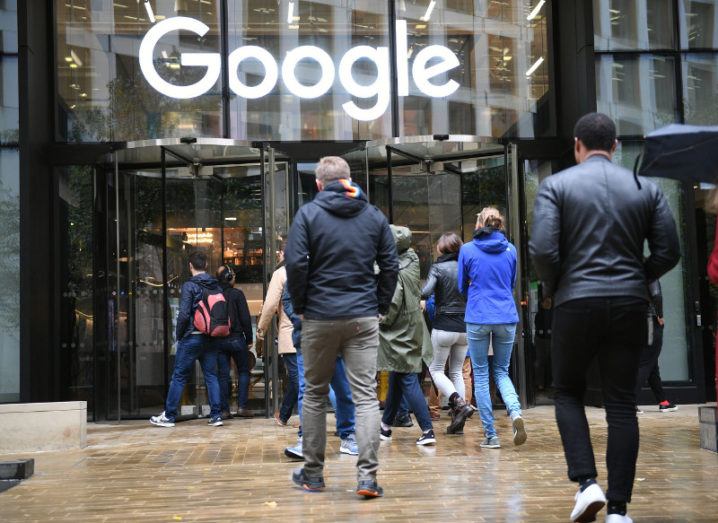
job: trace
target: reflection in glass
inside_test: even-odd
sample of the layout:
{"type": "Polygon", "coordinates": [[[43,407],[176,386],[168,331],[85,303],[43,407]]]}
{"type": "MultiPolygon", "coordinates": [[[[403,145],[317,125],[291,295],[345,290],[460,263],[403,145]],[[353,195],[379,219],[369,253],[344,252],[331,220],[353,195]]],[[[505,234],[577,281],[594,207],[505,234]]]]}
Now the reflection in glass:
{"type": "Polygon", "coordinates": [[[680,5],[681,17],[681,47],[684,49],[718,49],[718,6],[717,0],[682,0],[680,5]]]}
{"type": "Polygon", "coordinates": [[[596,50],[637,50],[670,49],[675,48],[673,6],[673,0],[593,0],[594,26],[594,41],[596,50]]]}
{"type": "MultiPolygon", "coordinates": [[[[662,379],[666,381],[685,381],[690,380],[688,347],[689,331],[686,322],[686,312],[685,289],[688,273],[685,264],[685,257],[682,257],[677,266],[660,279],[663,297],[665,324],[663,347],[659,361],[662,379]]],[[[678,228],[681,252],[685,252],[686,213],[680,181],[661,178],[651,179],[661,188],[671,209],[673,216],[678,228]]],[[[614,162],[628,169],[633,169],[635,159],[642,149],[639,143],[621,144],[614,157],[614,162]]]]}
{"type": "Polygon", "coordinates": [[[685,118],[685,123],[699,125],[716,125],[718,121],[718,72],[718,53],[707,53],[703,54],[686,54],[682,64],[684,85],[683,89],[685,118]]]}
{"type": "Polygon", "coordinates": [[[540,121],[539,110],[551,103],[550,92],[547,24],[548,4],[542,0],[523,0],[476,2],[432,2],[416,0],[397,3],[397,19],[407,21],[408,56],[412,61],[423,50],[432,45],[445,45],[458,57],[460,65],[431,79],[431,84],[440,85],[453,81],[458,84],[457,90],[447,98],[428,98],[413,81],[409,81],[408,96],[399,97],[401,127],[403,136],[443,133],[501,137],[506,136],[531,137],[552,131],[552,123],[540,121]]]}
{"type": "Polygon", "coordinates": [[[675,80],[675,60],[671,57],[650,55],[626,56],[600,55],[596,58],[597,110],[611,116],[617,124],[618,135],[641,135],[652,130],[679,120],[675,80]]]}
{"type": "Polygon", "coordinates": [[[216,0],[166,2],[158,0],[146,2],[103,0],[55,0],[57,81],[61,133],[67,141],[137,140],[146,138],[188,136],[222,136],[220,82],[199,98],[180,100],[161,95],[147,83],[140,71],[138,53],[141,40],[153,24],[171,17],[184,16],[200,20],[211,29],[201,38],[187,31],[173,32],[163,37],[156,47],[153,62],[160,77],[174,85],[190,85],[206,75],[206,67],[181,66],[180,53],[218,53],[220,49],[219,22],[219,6],[216,0]],[[155,20],[149,19],[150,10],[155,20]]]}

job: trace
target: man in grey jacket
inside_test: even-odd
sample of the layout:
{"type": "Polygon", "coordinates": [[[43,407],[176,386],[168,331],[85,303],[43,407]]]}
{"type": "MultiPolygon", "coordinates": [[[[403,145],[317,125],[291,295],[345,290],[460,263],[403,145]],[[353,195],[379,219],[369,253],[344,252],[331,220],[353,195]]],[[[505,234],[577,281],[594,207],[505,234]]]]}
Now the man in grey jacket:
{"type": "Polygon", "coordinates": [[[607,115],[592,113],[581,118],[574,129],[576,166],[548,178],[542,183],[536,201],[529,251],[547,296],[552,298],[554,309],[553,318],[552,353],[556,416],[568,466],[568,477],[580,485],[571,519],[578,522],[594,521],[596,513],[608,502],[608,523],[631,523],[626,506],[631,500],[639,442],[636,412],[636,383],[641,353],[647,343],[648,281],[657,279],[677,264],[680,256],[676,225],[661,190],[650,180],[636,177],[629,171],[611,162],[617,144],[615,125],[607,115]],[[583,401],[587,370],[596,357],[600,368],[608,431],[607,467],[608,471],[607,497],[596,482],[597,472],[583,401]],[[644,244],[647,239],[651,255],[644,259],[644,244]]]}

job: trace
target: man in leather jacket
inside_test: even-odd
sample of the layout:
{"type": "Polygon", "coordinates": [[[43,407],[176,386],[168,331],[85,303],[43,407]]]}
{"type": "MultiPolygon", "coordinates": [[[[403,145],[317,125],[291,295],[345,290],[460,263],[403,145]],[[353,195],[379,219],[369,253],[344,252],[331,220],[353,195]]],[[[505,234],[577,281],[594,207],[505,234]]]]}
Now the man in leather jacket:
{"type": "Polygon", "coordinates": [[[648,281],[657,279],[677,264],[680,254],[676,225],[661,189],[650,180],[636,177],[629,171],[611,162],[617,144],[615,123],[605,115],[592,112],[579,119],[574,130],[576,166],[548,178],[542,183],[536,200],[530,247],[531,256],[546,293],[553,301],[552,357],[556,416],[568,466],[568,477],[581,485],[571,517],[572,521],[591,521],[608,500],[608,523],[630,523],[626,506],[631,500],[639,442],[635,391],[641,352],[647,344],[648,281]],[[597,471],[583,402],[587,372],[594,358],[598,358],[609,435],[607,452],[608,488],[606,497],[596,482],[597,471]],[[644,260],[643,250],[647,239],[651,255],[644,260]]]}

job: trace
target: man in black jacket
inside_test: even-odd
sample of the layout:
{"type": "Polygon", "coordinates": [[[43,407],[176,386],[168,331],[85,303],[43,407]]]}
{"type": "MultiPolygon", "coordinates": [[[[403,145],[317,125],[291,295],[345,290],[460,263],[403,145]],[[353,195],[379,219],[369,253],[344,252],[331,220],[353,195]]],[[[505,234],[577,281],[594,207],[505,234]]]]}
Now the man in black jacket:
{"type": "Polygon", "coordinates": [[[394,240],[386,218],[376,207],[369,205],[360,187],[351,181],[349,165],[340,157],[326,157],[321,159],[316,170],[316,182],[320,192],[313,201],[303,206],[296,215],[290,231],[285,254],[287,285],[295,313],[303,317],[302,348],[304,363],[305,389],[302,412],[304,467],[293,472],[293,481],[307,491],[324,489],[323,471],[326,442],[326,402],[337,356],[342,355],[356,408],[356,438],[359,450],[357,494],[366,497],[382,496],[382,490],[377,483],[379,435],[379,408],[376,392],[376,376],[378,341],[378,315],[387,313],[396,286],[398,271],[398,259],[394,240]],[[375,263],[380,271],[375,274],[375,263]]]}
{"type": "Polygon", "coordinates": [[[635,388],[641,352],[647,343],[648,281],[656,279],[676,265],[680,257],[676,225],[661,190],[650,180],[636,177],[629,171],[613,164],[611,160],[617,144],[614,123],[604,114],[592,113],[581,118],[575,126],[575,157],[578,165],[548,178],[541,185],[535,206],[530,251],[545,292],[553,301],[552,357],[556,416],[568,466],[568,477],[581,485],[571,517],[573,521],[592,521],[607,500],[595,479],[597,475],[588,424],[583,405],[587,371],[593,359],[598,357],[608,429],[608,519],[609,523],[629,523],[625,504],[630,503],[639,444],[635,388]],[[647,239],[651,255],[644,260],[643,249],[647,239]]]}

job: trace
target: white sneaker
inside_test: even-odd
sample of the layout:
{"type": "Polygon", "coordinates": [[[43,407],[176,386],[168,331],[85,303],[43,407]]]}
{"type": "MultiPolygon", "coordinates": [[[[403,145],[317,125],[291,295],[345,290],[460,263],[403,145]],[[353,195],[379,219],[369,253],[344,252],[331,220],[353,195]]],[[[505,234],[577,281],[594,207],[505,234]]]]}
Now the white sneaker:
{"type": "Polygon", "coordinates": [[[168,419],[165,415],[164,410],[160,415],[156,416],[152,416],[150,419],[150,423],[156,426],[165,427],[171,428],[175,426],[175,421],[168,419]]]}
{"type": "Polygon", "coordinates": [[[607,515],[605,522],[608,523],[633,523],[633,521],[628,515],[622,516],[618,514],[609,514],[611,515],[607,515]]]}
{"type": "Polygon", "coordinates": [[[588,487],[582,492],[579,490],[575,496],[576,503],[570,517],[572,522],[583,523],[593,522],[596,518],[596,514],[605,506],[607,500],[602,490],[598,484],[594,483],[588,487]]]}

